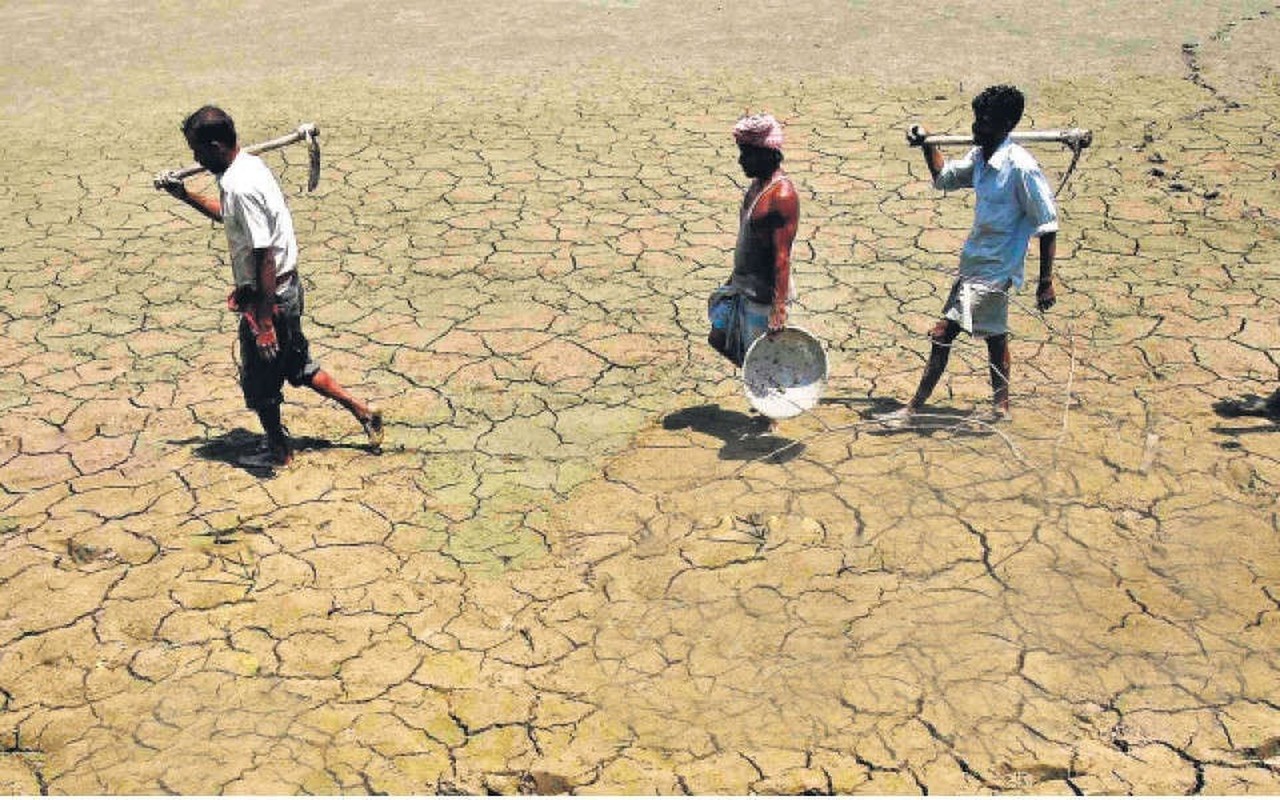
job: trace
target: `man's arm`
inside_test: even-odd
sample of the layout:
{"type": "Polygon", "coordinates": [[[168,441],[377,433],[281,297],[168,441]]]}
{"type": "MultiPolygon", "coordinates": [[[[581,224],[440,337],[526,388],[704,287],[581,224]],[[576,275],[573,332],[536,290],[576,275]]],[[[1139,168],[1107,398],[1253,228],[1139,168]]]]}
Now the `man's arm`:
{"type": "Polygon", "coordinates": [[[260,354],[267,361],[273,360],[278,354],[278,342],[274,326],[274,315],[277,285],[275,257],[270,248],[255,248],[252,254],[256,265],[257,285],[256,302],[250,312],[253,316],[256,343],[260,354]]]}
{"type": "Polygon", "coordinates": [[[1055,304],[1056,297],[1052,279],[1053,262],[1056,256],[1056,230],[1042,234],[1039,238],[1040,251],[1039,280],[1037,290],[1037,307],[1042,311],[1047,310],[1055,304]]]}
{"type": "Polygon", "coordinates": [[[920,146],[927,166],[930,172],[932,181],[936,183],[944,165],[944,159],[939,149],[936,145],[924,143],[927,133],[920,125],[913,125],[907,135],[908,143],[913,146],[920,146]]]}
{"type": "Polygon", "coordinates": [[[928,144],[923,144],[922,150],[926,163],[931,175],[931,181],[936,183],[944,165],[944,159],[939,149],[936,145],[928,144]]]}
{"type": "Polygon", "coordinates": [[[1036,229],[1036,235],[1040,242],[1039,277],[1036,296],[1038,310],[1044,311],[1053,306],[1056,300],[1052,278],[1053,266],[1056,255],[1056,236],[1058,228],[1058,215],[1053,193],[1045,176],[1038,166],[1034,165],[1021,169],[1013,185],[1017,201],[1036,229]]]}
{"type": "Polygon", "coordinates": [[[174,197],[182,201],[215,222],[222,222],[223,218],[221,205],[219,199],[203,195],[190,193],[181,181],[172,181],[164,184],[163,188],[174,197]]]}
{"type": "Polygon", "coordinates": [[[975,158],[981,153],[980,148],[974,147],[962,158],[947,160],[937,146],[925,143],[926,131],[919,126],[913,126],[907,136],[908,143],[914,146],[920,146],[927,166],[930,172],[932,185],[937,189],[949,191],[965,188],[972,188],[975,158]]]}
{"type": "Polygon", "coordinates": [[[785,327],[787,319],[787,303],[790,290],[790,266],[792,245],[798,228],[799,214],[798,197],[791,182],[785,179],[779,182],[777,190],[769,200],[764,213],[778,215],[780,222],[771,232],[774,255],[774,275],[773,306],[768,324],[771,331],[780,330],[785,327]]]}

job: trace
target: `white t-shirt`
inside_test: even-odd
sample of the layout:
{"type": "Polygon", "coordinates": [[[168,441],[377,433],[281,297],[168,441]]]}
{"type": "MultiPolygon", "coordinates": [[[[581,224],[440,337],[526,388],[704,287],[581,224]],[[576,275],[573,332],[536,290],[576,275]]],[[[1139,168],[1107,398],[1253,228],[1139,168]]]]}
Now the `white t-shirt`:
{"type": "Polygon", "coordinates": [[[254,249],[270,248],[274,253],[277,277],[293,273],[297,264],[297,246],[291,214],[276,180],[262,159],[242,151],[217,179],[220,189],[223,220],[231,255],[233,278],[237,287],[258,285],[253,256],[254,249]]]}

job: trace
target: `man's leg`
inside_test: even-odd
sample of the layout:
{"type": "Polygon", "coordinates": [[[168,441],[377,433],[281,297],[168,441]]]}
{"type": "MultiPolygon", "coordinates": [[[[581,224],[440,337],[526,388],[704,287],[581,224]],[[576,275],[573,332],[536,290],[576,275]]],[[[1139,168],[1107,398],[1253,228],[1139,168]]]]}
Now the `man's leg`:
{"type": "Polygon", "coordinates": [[[281,466],[288,465],[292,460],[293,455],[288,433],[282,423],[279,403],[266,403],[255,409],[262,425],[267,439],[267,451],[271,461],[276,465],[281,466]]]}
{"type": "Polygon", "coordinates": [[[381,413],[355,398],[346,390],[329,374],[323,370],[318,370],[307,379],[307,385],[316,392],[337,402],[349,411],[361,425],[368,437],[371,446],[375,448],[380,447],[383,436],[383,423],[381,413]]]}
{"type": "Polygon", "coordinates": [[[239,338],[241,362],[240,384],[246,406],[258,416],[266,438],[265,448],[260,452],[244,456],[240,460],[244,466],[263,468],[288,465],[292,459],[292,449],[287,430],[282,423],[281,414],[283,375],[274,362],[264,362],[258,353],[254,335],[242,319],[240,326],[239,338]]]}
{"type": "Polygon", "coordinates": [[[293,386],[306,385],[319,394],[336,401],[352,414],[361,425],[373,450],[379,450],[383,437],[383,424],[381,414],[355,398],[332,377],[310,358],[309,343],[302,328],[303,297],[300,284],[297,293],[286,302],[285,312],[277,319],[277,326],[281,333],[281,358],[284,362],[282,368],[293,386]]]}
{"type": "Polygon", "coordinates": [[[962,329],[957,322],[947,319],[941,319],[930,332],[931,350],[929,359],[916,392],[907,407],[913,411],[918,410],[928,400],[945,370],[954,340],[962,329]]]}
{"type": "Polygon", "coordinates": [[[1009,384],[1011,361],[1008,345],[1008,334],[1003,334],[996,336],[991,336],[986,339],[988,349],[990,378],[993,392],[993,399],[994,411],[1003,416],[1008,416],[1010,407],[1009,392],[1009,384]]]}
{"type": "Polygon", "coordinates": [[[948,363],[951,349],[954,341],[962,329],[957,322],[944,318],[938,321],[929,334],[931,345],[930,355],[916,392],[906,407],[879,417],[880,421],[890,425],[903,426],[909,423],[910,417],[923,406],[934,390],[948,363]]]}
{"type": "MultiPolygon", "coordinates": [[[[768,334],[769,328],[769,320],[772,309],[771,305],[744,300],[739,312],[741,350],[736,361],[739,367],[744,365],[746,355],[756,340],[768,334]]],[[[762,421],[767,420],[765,424],[768,432],[776,432],[779,427],[779,421],[768,417],[753,406],[749,404],[750,412],[762,421]]]]}

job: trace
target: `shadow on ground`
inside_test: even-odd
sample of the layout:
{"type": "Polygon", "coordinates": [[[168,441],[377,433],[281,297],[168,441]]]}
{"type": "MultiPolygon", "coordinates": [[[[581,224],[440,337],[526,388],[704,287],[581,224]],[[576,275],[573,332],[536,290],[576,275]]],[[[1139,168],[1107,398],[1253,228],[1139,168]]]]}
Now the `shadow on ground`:
{"type": "Polygon", "coordinates": [[[805,452],[804,444],[769,432],[769,419],[762,416],[754,416],[735,411],[728,411],[715,404],[703,404],[671,413],[663,419],[663,427],[667,430],[689,429],[717,437],[724,442],[717,456],[723,461],[761,461],[765,463],[778,464],[789,462],[805,452]]]}
{"type": "MultiPolygon", "coordinates": [[[[212,438],[191,438],[167,441],[170,445],[193,446],[192,453],[201,459],[228,464],[256,476],[270,475],[274,471],[242,464],[240,459],[254,453],[262,440],[262,435],[238,427],[212,438]]],[[[368,450],[367,446],[344,443],[334,443],[326,438],[305,437],[290,437],[295,453],[336,449],[368,450]]]]}
{"type": "MultiPolygon", "coordinates": [[[[1247,394],[1237,397],[1226,398],[1216,401],[1211,408],[1218,416],[1228,420],[1239,420],[1242,424],[1252,419],[1257,421],[1253,424],[1231,426],[1217,425],[1211,429],[1214,433],[1233,436],[1243,434],[1280,432],[1280,410],[1268,405],[1269,397],[1264,397],[1254,394],[1247,394]]],[[[1239,448],[1239,443],[1222,443],[1225,449],[1239,448]]]]}
{"type": "MultiPolygon", "coordinates": [[[[974,411],[947,406],[926,406],[923,410],[916,412],[908,423],[895,427],[875,425],[868,428],[867,434],[880,437],[904,434],[921,434],[932,436],[938,433],[945,433],[951,436],[984,438],[996,434],[996,429],[993,423],[974,411]]],[[[859,412],[864,421],[875,422],[877,416],[904,407],[902,403],[881,398],[872,398],[867,401],[868,408],[859,412]]]]}

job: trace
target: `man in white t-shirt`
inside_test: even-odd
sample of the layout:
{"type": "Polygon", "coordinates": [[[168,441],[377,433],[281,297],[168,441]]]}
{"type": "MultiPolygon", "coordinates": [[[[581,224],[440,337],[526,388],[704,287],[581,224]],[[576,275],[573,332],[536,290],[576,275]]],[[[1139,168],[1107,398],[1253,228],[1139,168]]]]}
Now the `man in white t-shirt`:
{"type": "Polygon", "coordinates": [[[302,331],[303,289],[297,273],[298,253],[292,218],[277,181],[261,158],[239,150],[233,120],[222,109],[206,105],[185,119],[182,131],[198,163],[216,176],[220,192],[218,199],[188,192],[180,181],[165,185],[167,191],[210,218],[225,224],[235,287],[227,303],[240,314],[241,386],[247,406],[258,414],[267,437],[264,450],[241,461],[250,467],[284,467],[292,460],[292,448],[280,414],[284,381],[296,386],[304,385],[340,403],[360,422],[375,453],[380,448],[383,431],[381,414],[353,397],[310,358],[309,345],[302,331]]]}
{"type": "Polygon", "coordinates": [[[1011,361],[1008,348],[1008,294],[1022,285],[1029,239],[1039,239],[1039,277],[1036,294],[1037,307],[1044,312],[1056,302],[1052,274],[1059,220],[1051,188],[1034,157],[1008,137],[1023,114],[1025,98],[1016,87],[1001,85],[988,88],[972,100],[974,119],[972,129],[976,145],[961,159],[944,160],[936,146],[924,142],[925,132],[917,126],[908,137],[911,144],[920,144],[936,189],[974,188],[976,196],[974,222],[961,253],[957,276],[940,318],[930,332],[931,353],[915,394],[904,408],[878,418],[889,427],[905,427],[929,397],[945,369],[953,342],[961,331],[986,340],[993,397],[992,420],[1006,419],[1010,416],[1009,381],[1011,361]]]}

